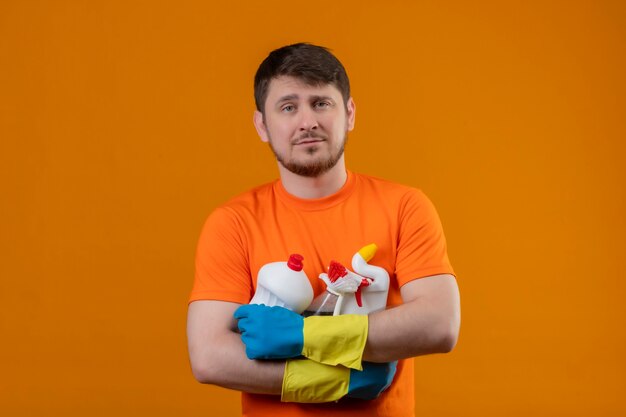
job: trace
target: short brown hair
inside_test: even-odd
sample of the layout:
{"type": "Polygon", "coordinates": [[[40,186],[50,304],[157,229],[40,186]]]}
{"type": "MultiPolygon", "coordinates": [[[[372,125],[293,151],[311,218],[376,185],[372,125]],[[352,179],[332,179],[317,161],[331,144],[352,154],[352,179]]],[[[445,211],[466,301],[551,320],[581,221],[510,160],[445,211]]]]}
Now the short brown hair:
{"type": "Polygon", "coordinates": [[[339,90],[346,106],[350,95],[350,88],[348,76],[342,64],[327,48],[306,43],[298,43],[279,48],[271,52],[260,65],[256,73],[254,81],[254,96],[257,110],[264,114],[264,107],[268,92],[269,85],[272,79],[281,76],[292,76],[310,85],[317,85],[332,84],[339,90]]]}

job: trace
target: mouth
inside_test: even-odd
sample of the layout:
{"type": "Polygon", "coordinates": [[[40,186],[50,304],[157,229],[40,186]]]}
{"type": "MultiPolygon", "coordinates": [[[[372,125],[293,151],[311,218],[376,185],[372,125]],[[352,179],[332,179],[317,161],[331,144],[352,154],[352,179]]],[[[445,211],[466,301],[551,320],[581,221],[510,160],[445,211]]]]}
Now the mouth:
{"type": "Polygon", "coordinates": [[[325,139],[306,139],[308,140],[303,140],[295,142],[294,145],[294,146],[301,145],[306,145],[319,143],[325,141],[325,139]]]}
{"type": "Polygon", "coordinates": [[[300,145],[306,145],[318,143],[326,141],[326,138],[321,136],[322,135],[308,133],[302,136],[301,136],[293,142],[294,147],[295,146],[300,145]]]}

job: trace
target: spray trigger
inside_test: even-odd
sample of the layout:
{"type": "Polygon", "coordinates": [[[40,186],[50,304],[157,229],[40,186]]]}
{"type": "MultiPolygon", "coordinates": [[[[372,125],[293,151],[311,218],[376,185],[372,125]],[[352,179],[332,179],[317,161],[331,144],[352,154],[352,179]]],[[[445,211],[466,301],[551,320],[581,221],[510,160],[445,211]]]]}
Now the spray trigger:
{"type": "Polygon", "coordinates": [[[361,292],[362,288],[369,286],[371,283],[371,281],[365,278],[363,278],[356,292],[355,291],[355,296],[358,307],[362,307],[362,296],[361,298],[362,293],[361,292]]]}

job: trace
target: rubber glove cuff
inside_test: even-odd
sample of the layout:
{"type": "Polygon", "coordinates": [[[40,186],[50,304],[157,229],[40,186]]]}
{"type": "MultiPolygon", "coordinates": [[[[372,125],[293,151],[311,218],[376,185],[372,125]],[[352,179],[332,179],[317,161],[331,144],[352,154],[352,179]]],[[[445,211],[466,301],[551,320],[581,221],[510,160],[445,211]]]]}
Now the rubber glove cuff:
{"type": "Polygon", "coordinates": [[[304,319],[302,355],[315,361],[332,366],[339,365],[358,370],[362,370],[362,358],[368,334],[368,315],[341,315],[339,316],[311,316],[304,319]]]}
{"type": "Polygon", "coordinates": [[[391,385],[396,371],[396,362],[388,363],[363,363],[363,372],[341,366],[333,366],[321,364],[307,359],[293,359],[286,362],[281,398],[282,402],[313,403],[319,403],[337,401],[345,397],[366,400],[371,400],[376,398],[391,385]]]}

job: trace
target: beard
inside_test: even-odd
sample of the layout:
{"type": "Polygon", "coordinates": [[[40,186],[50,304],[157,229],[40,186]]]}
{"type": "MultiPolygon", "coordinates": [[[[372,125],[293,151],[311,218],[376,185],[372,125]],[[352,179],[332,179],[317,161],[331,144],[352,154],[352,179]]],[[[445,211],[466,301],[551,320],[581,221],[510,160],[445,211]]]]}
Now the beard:
{"type": "MultiPolygon", "coordinates": [[[[342,156],[344,152],[345,145],[347,141],[347,133],[346,133],[338,148],[332,148],[324,155],[320,155],[316,158],[308,161],[299,161],[295,158],[280,154],[272,144],[271,136],[269,141],[270,147],[278,162],[289,171],[297,175],[305,177],[317,177],[327,172],[335,166],[342,156]]],[[[309,155],[313,155],[316,153],[321,153],[318,146],[312,146],[305,151],[309,155]]],[[[317,137],[314,135],[310,135],[306,137],[317,137]]]]}

